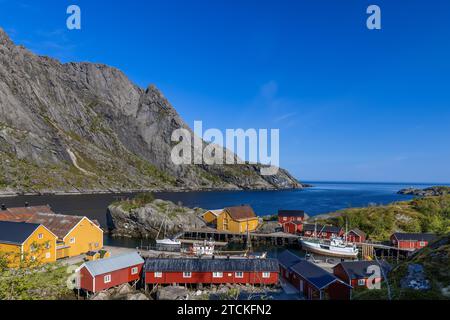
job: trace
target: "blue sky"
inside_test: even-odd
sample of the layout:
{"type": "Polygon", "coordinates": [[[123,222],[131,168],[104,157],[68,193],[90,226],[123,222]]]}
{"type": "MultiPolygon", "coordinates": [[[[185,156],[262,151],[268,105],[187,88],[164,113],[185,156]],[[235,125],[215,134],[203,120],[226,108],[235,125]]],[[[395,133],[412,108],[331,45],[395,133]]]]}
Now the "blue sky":
{"type": "Polygon", "coordinates": [[[53,1],[0,0],[0,24],[18,44],[22,44],[40,54],[53,56],[64,61],[87,61],[104,63],[121,69],[136,83],[144,87],[152,83],[159,87],[190,126],[194,120],[202,120],[205,128],[280,128],[281,165],[303,180],[391,181],[414,182],[450,182],[450,2],[446,0],[371,1],[359,0],[283,0],[279,1],[221,0],[162,1],[64,0],[53,1]],[[69,4],[78,4],[82,11],[82,31],[70,31],[65,28],[66,9],[69,4]],[[382,12],[382,31],[371,31],[366,28],[366,8],[371,4],[380,5],[382,12]]]}

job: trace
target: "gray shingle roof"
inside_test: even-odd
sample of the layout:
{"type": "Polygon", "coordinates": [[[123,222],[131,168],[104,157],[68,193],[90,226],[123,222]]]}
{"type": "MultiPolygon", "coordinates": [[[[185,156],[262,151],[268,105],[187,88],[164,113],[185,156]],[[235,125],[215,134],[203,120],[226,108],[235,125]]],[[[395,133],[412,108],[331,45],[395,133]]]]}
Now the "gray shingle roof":
{"type": "Polygon", "coordinates": [[[23,244],[28,237],[41,225],[37,224],[18,222],[0,221],[0,242],[3,243],[19,245],[23,244]]]}
{"type": "Polygon", "coordinates": [[[283,217],[305,217],[305,212],[302,210],[278,210],[278,216],[283,217]]]}
{"type": "Polygon", "coordinates": [[[293,265],[301,261],[301,258],[288,250],[286,250],[279,254],[278,254],[277,258],[280,264],[286,268],[290,268],[293,265]]]}
{"type": "Polygon", "coordinates": [[[144,263],[144,261],[140,255],[136,252],[131,252],[133,253],[128,253],[111,257],[109,258],[93,261],[85,262],[80,268],[86,267],[90,273],[94,276],[100,275],[119,270],[144,263]]]}
{"type": "Polygon", "coordinates": [[[290,268],[291,270],[299,275],[316,287],[319,290],[324,288],[336,281],[343,282],[337,278],[337,277],[318,266],[306,260],[302,260],[290,268]]]}
{"type": "Polygon", "coordinates": [[[394,235],[398,240],[409,241],[407,240],[418,241],[432,241],[438,238],[437,237],[435,234],[427,233],[394,233],[394,235]]]}
{"type": "Polygon", "coordinates": [[[194,259],[185,258],[177,259],[169,259],[147,258],[143,269],[147,272],[218,272],[235,271],[248,272],[252,271],[257,272],[278,272],[279,269],[277,260],[273,259],[194,259]]]}
{"type": "MultiPolygon", "coordinates": [[[[367,272],[367,267],[374,265],[379,266],[376,261],[347,261],[343,262],[334,267],[341,265],[344,270],[351,279],[360,279],[367,278],[373,274],[367,272]]],[[[381,266],[386,273],[390,271],[391,267],[387,262],[382,261],[381,266]]]]}
{"type": "MultiPolygon", "coordinates": [[[[342,230],[342,228],[334,226],[329,226],[317,225],[316,229],[317,233],[323,232],[338,233],[342,230]]],[[[315,229],[315,225],[313,224],[304,224],[303,229],[305,231],[314,231],[315,229]]]]}

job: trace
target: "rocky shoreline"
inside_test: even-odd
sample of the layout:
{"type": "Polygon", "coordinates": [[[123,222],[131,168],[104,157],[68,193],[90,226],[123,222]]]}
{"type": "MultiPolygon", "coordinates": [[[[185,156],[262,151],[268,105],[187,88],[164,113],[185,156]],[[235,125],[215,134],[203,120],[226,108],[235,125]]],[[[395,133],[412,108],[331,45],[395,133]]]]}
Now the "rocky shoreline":
{"type": "Polygon", "coordinates": [[[398,194],[407,195],[411,195],[423,197],[436,196],[440,196],[450,194],[450,187],[446,186],[435,186],[431,187],[422,189],[412,188],[408,188],[398,191],[398,194]]]}

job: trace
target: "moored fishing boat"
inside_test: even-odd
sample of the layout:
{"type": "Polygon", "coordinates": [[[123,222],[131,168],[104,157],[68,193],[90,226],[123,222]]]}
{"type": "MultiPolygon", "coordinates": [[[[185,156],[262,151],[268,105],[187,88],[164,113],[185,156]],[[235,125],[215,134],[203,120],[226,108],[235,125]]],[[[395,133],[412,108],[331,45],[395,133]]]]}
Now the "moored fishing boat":
{"type": "Polygon", "coordinates": [[[301,245],[304,250],[326,256],[346,258],[357,258],[359,251],[356,246],[357,245],[346,244],[343,240],[338,238],[333,238],[335,239],[331,239],[330,243],[325,243],[324,241],[317,239],[301,239],[300,242],[301,245]]]}

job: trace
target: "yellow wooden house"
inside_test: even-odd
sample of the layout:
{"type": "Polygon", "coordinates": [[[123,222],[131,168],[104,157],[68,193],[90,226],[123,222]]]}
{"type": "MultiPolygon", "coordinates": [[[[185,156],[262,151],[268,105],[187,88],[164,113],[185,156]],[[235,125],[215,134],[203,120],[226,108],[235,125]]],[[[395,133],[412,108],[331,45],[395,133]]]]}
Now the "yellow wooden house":
{"type": "Polygon", "coordinates": [[[44,226],[39,224],[26,223],[20,222],[0,221],[0,256],[5,259],[9,267],[18,267],[21,263],[25,264],[35,264],[39,265],[54,262],[56,261],[56,246],[57,236],[44,226]]]}
{"type": "Polygon", "coordinates": [[[218,209],[216,210],[209,210],[202,214],[201,216],[206,223],[209,224],[216,224],[217,222],[217,218],[223,213],[224,209],[218,209]]]}
{"type": "Polygon", "coordinates": [[[246,205],[231,207],[224,208],[222,212],[217,218],[217,230],[222,231],[227,231],[237,233],[242,233],[254,231],[258,228],[259,224],[259,219],[251,207],[246,205]]]}
{"type": "Polygon", "coordinates": [[[38,207],[8,208],[0,211],[0,221],[18,221],[35,224],[39,224],[44,226],[57,236],[56,255],[56,259],[78,256],[91,251],[100,251],[103,247],[103,231],[100,227],[97,221],[93,221],[86,217],[78,216],[56,214],[51,210],[49,206],[42,206],[38,207]]]}

